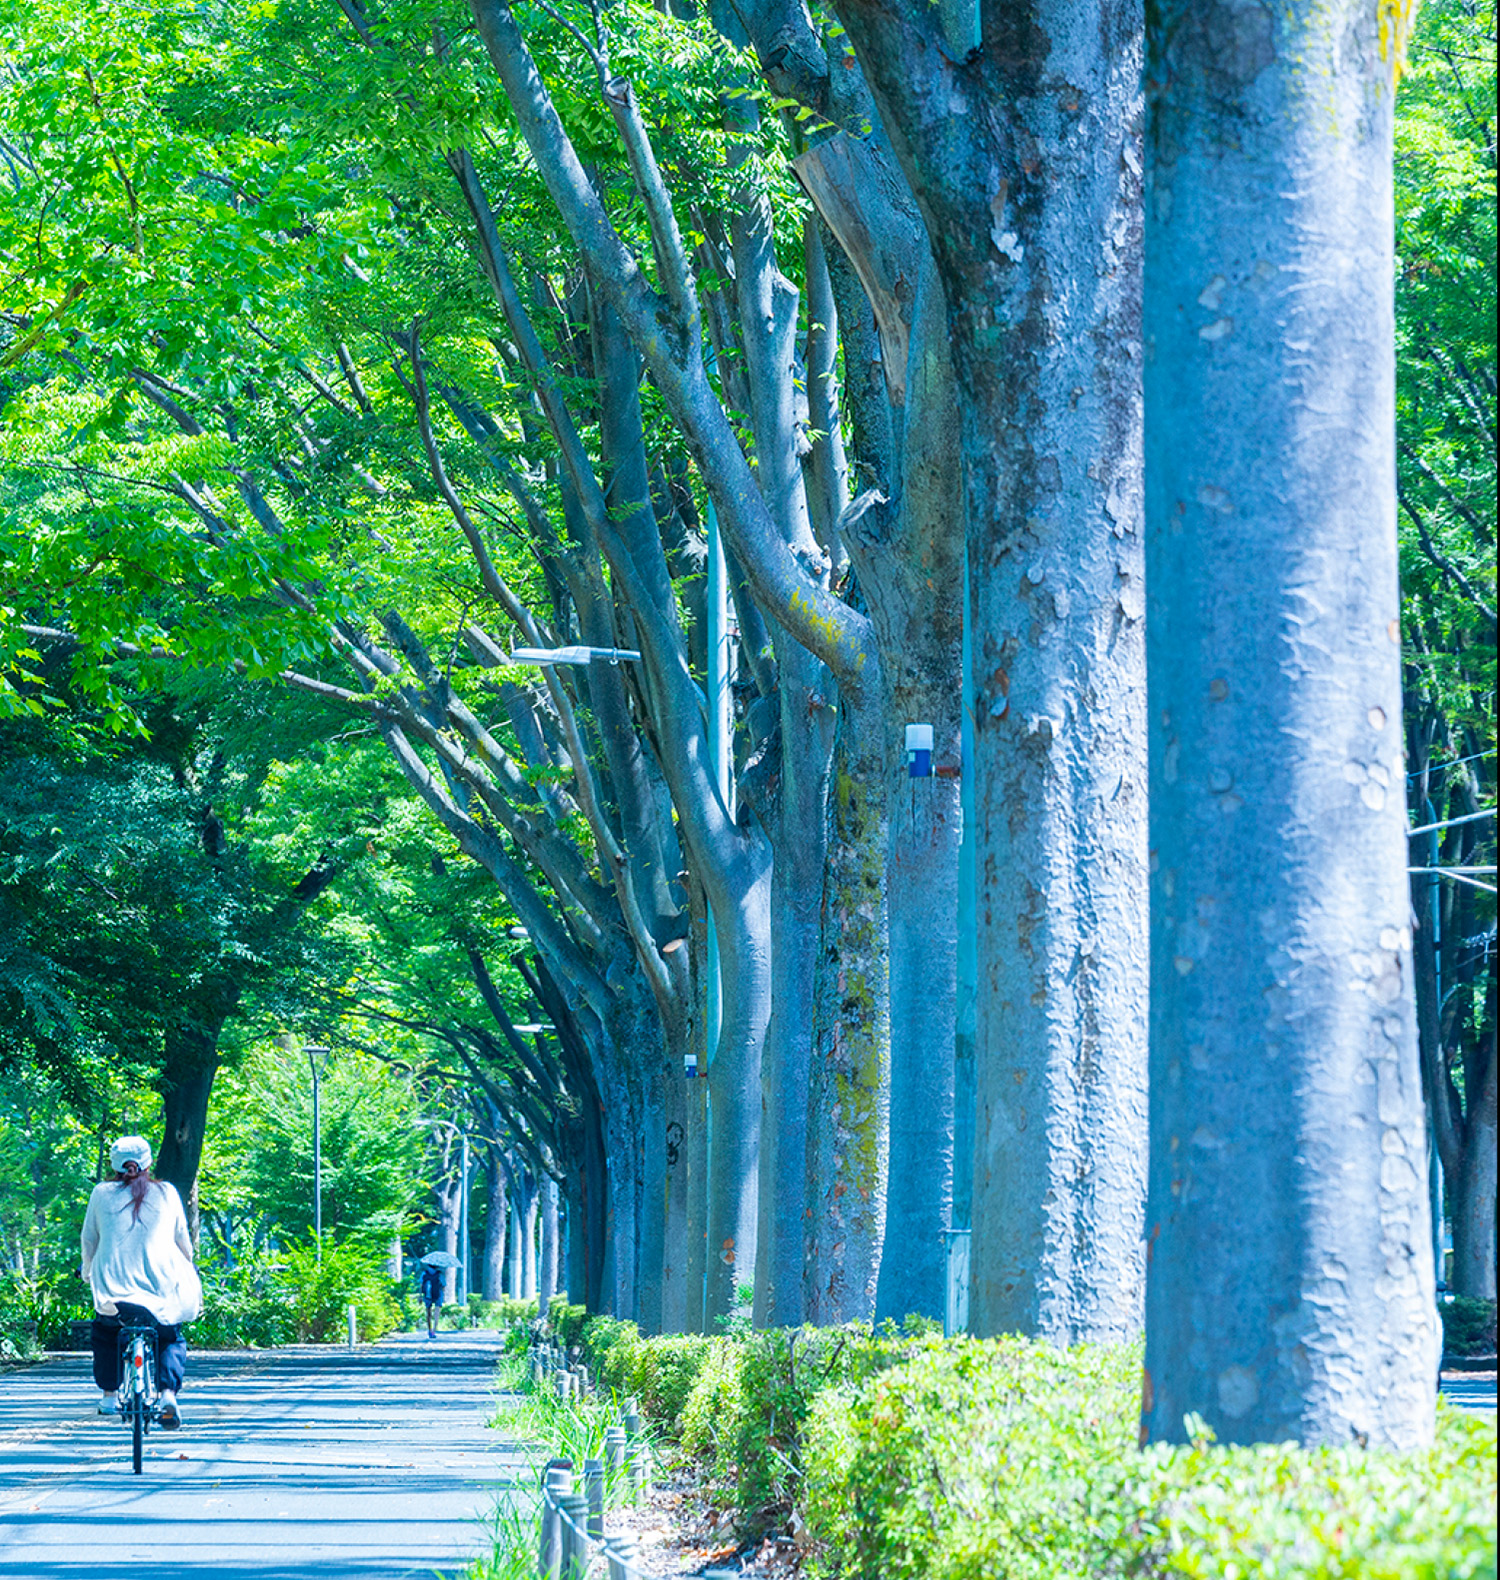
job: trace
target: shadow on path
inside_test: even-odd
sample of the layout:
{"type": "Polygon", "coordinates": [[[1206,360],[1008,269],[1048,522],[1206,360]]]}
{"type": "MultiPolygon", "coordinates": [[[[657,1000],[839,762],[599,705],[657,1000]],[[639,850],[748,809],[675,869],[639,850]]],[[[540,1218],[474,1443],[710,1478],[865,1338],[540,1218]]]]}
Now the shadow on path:
{"type": "Polygon", "coordinates": [[[39,1580],[88,1580],[123,1569],[144,1580],[160,1575],[191,1580],[391,1580],[461,1573],[473,1556],[490,1551],[485,1525],[497,1501],[531,1481],[521,1454],[485,1426],[495,1411],[494,1368],[501,1347],[498,1334],[445,1334],[436,1342],[404,1336],[352,1351],[306,1345],[268,1352],[192,1353],[183,1398],[185,1430],[150,1435],[143,1475],[130,1474],[128,1438],[118,1420],[95,1416],[87,1356],[56,1356],[43,1365],[0,1376],[0,1574],[39,1580]]]}

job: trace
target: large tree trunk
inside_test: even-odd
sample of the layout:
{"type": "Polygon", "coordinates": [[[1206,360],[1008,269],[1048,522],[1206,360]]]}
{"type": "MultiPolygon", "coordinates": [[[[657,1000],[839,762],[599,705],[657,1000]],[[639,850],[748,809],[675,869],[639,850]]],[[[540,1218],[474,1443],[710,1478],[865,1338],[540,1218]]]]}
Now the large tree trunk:
{"type": "Polygon", "coordinates": [[[684,1163],[687,1171],[685,1260],[686,1274],[683,1332],[697,1333],[707,1332],[704,1306],[707,1270],[709,1152],[707,1075],[712,1040],[716,1040],[720,1000],[717,980],[709,982],[709,921],[699,891],[695,891],[691,941],[694,975],[693,999],[694,1009],[690,1032],[697,1076],[685,1080],[686,1132],[684,1163]]]}
{"type": "Polygon", "coordinates": [[[1497,1102],[1495,1060],[1490,1057],[1485,1084],[1472,1100],[1474,1106],[1468,1118],[1466,1143],[1459,1166],[1447,1173],[1453,1240],[1452,1293],[1496,1301],[1497,1102]]]}
{"type": "Polygon", "coordinates": [[[1411,985],[1395,528],[1391,113],[1396,36],[1364,1],[1238,12],[1231,28],[1210,0],[1168,0],[1154,10],[1148,63],[1146,377],[1152,885],[1150,1262],[1143,1437],[1181,1442],[1194,1411],[1226,1442],[1360,1443],[1408,1450],[1431,1440],[1438,1353],[1422,1108],[1411,985]]]}
{"type": "Polygon", "coordinates": [[[688,1265],[689,1165],[688,1128],[691,1122],[690,1093],[680,1057],[674,1069],[669,1061],[662,1081],[663,1163],[662,1193],[664,1198],[661,1279],[661,1332],[670,1333],[688,1332],[688,1265]]]}
{"type": "Polygon", "coordinates": [[[586,1189],[582,1167],[571,1177],[564,1193],[565,1199],[564,1241],[565,1285],[562,1291],[570,1304],[583,1304],[588,1282],[588,1249],[586,1189]]]}
{"type": "MultiPolygon", "coordinates": [[[[642,1333],[657,1334],[665,1331],[663,1313],[663,1268],[667,1256],[666,1223],[667,1147],[666,1091],[667,1061],[659,1054],[641,1073],[642,1124],[640,1146],[642,1187],[639,1217],[635,1318],[642,1333]]],[[[680,1071],[681,1054],[676,1061],[680,1071]]]]}
{"type": "MultiPolygon", "coordinates": [[[[1457,895],[1442,895],[1437,874],[1413,874],[1413,911],[1420,917],[1412,948],[1419,1052],[1430,1139],[1446,1183],[1453,1238],[1453,1262],[1448,1282],[1453,1293],[1496,1299],[1496,1077],[1493,1003],[1496,989],[1493,964],[1487,966],[1486,1004],[1474,1027],[1458,1008],[1463,999],[1452,990],[1463,985],[1455,942],[1469,931],[1452,916],[1457,895]],[[1463,1070],[1463,1091],[1458,1089],[1449,1061],[1456,1057],[1463,1070]],[[1451,1040],[1468,1044],[1450,1053],[1451,1040]],[[1448,1013],[1444,1015],[1439,999],[1450,1000],[1448,1013]]],[[[1435,1220],[1434,1255],[1441,1242],[1441,1202],[1435,1188],[1430,1192],[1435,1220]]],[[[1423,854],[1426,863],[1437,867],[1441,860],[1435,836],[1423,854]]],[[[1430,800],[1421,814],[1424,823],[1436,820],[1430,800]]]]}
{"type": "Polygon", "coordinates": [[[782,634],[777,641],[781,719],[780,742],[781,772],[777,797],[775,854],[771,882],[771,1009],[761,1064],[759,1239],[755,1283],[754,1317],[757,1326],[796,1326],[803,1321],[803,1254],[809,1078],[814,1030],[814,982],[819,942],[818,918],[824,875],[828,774],[834,713],[826,695],[832,688],[826,667],[782,634]]]}
{"type": "Polygon", "coordinates": [[[198,1245],[199,1227],[197,1177],[202,1155],[212,1086],[219,1065],[218,1040],[224,1017],[219,1017],[210,1028],[180,1025],[169,1028],[165,1041],[165,1057],[158,1084],[163,1106],[163,1137],[153,1168],[156,1176],[173,1184],[182,1198],[194,1246],[198,1245]]]}
{"type": "Polygon", "coordinates": [[[711,1332],[718,1318],[734,1313],[739,1285],[753,1281],[756,1257],[760,1130],[760,1056],[769,1007],[770,980],[769,937],[769,864],[752,862],[748,855],[732,869],[742,882],[720,884],[717,926],[722,978],[722,1016],[718,1042],[709,1069],[709,1134],[708,1241],[705,1272],[705,1327],[711,1332]]]}
{"type": "Polygon", "coordinates": [[[537,1294],[537,1252],[536,1235],[539,1203],[537,1186],[533,1178],[528,1174],[524,1199],[519,1219],[521,1231],[521,1281],[520,1298],[529,1299],[537,1294]]]}
{"type": "Polygon", "coordinates": [[[507,1249],[507,1282],[511,1299],[523,1299],[523,1265],[521,1204],[518,1191],[514,1190],[510,1193],[508,1220],[507,1249]]]}
{"type": "Polygon", "coordinates": [[[549,1175],[543,1178],[540,1189],[540,1241],[537,1282],[538,1308],[540,1313],[546,1312],[552,1298],[559,1290],[560,1242],[561,1225],[559,1207],[560,1193],[557,1181],[549,1175]]]}
{"type": "Polygon", "coordinates": [[[809,1082],[804,1223],[804,1309],[807,1322],[825,1325],[868,1319],[873,1311],[883,1245],[888,1180],[890,1023],[886,976],[889,947],[883,889],[887,850],[884,784],[885,722],[876,699],[859,706],[844,700],[835,756],[815,995],[818,1035],[809,1082]]]}
{"type": "Polygon", "coordinates": [[[921,260],[906,384],[898,511],[871,510],[846,534],[867,597],[881,660],[889,801],[885,892],[889,934],[890,1060],[889,1181],[875,1318],[943,1317],[945,1290],[944,1232],[952,1223],[954,1067],[959,852],[962,843],[961,758],[963,535],[959,422],[941,286],[929,257],[921,260]],[[911,778],[905,768],[904,726],[925,722],[934,730],[930,777],[911,778]]]}
{"type": "Polygon", "coordinates": [[[985,9],[982,49],[950,47],[938,9],[844,0],[838,5],[925,223],[944,286],[962,414],[972,657],[965,704],[973,709],[975,815],[977,1128],[969,1323],[980,1335],[1016,1329],[1063,1341],[1118,1338],[1139,1327],[1142,1289],[1141,1217],[1145,1167],[1145,830],[1140,545],[1139,153],[1139,12],[1126,0],[1049,0],[985,9]]]}
{"type": "Polygon", "coordinates": [[[498,1146],[492,1143],[487,1148],[485,1171],[487,1187],[487,1215],[481,1277],[481,1294],[486,1301],[499,1300],[504,1292],[504,1253],[509,1201],[504,1171],[500,1161],[498,1146]]]}

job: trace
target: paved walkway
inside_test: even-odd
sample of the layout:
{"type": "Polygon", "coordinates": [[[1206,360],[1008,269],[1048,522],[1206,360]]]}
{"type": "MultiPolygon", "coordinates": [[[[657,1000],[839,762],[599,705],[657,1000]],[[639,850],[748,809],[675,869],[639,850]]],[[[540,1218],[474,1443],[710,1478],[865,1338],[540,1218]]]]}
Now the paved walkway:
{"type": "Polygon", "coordinates": [[[87,1356],[67,1357],[0,1377],[0,1574],[36,1580],[91,1580],[114,1574],[149,1580],[386,1580],[460,1574],[470,1558],[490,1550],[483,1523],[501,1493],[528,1478],[520,1452],[484,1424],[494,1412],[493,1370],[500,1335],[444,1333],[435,1341],[406,1335],[352,1352],[309,1345],[257,1355],[235,1352],[190,1354],[182,1432],[150,1434],[142,1475],[131,1473],[128,1436],[118,1419],[97,1417],[87,1356]]]}
{"type": "Polygon", "coordinates": [[[1497,1406],[1496,1372],[1471,1373],[1443,1372],[1442,1377],[1442,1391],[1451,1403],[1468,1410],[1495,1411],[1497,1406]]]}

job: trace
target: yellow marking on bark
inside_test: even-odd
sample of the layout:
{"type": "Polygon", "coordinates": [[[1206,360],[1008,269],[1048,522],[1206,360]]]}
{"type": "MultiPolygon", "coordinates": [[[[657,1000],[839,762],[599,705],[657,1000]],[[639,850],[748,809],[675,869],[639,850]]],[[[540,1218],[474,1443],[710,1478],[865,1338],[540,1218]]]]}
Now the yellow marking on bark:
{"type": "Polygon", "coordinates": [[[1378,28],[1381,59],[1391,63],[1393,72],[1392,83],[1393,88],[1398,85],[1407,63],[1409,41],[1415,21],[1419,0],[1378,0],[1378,28]]]}

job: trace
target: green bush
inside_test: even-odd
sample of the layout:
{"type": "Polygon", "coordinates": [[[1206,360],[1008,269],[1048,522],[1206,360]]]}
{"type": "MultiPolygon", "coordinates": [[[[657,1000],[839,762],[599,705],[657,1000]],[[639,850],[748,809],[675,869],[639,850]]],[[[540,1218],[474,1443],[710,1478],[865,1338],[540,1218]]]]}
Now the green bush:
{"type": "Polygon", "coordinates": [[[671,1335],[643,1339],[633,1322],[597,1315],[584,1323],[582,1343],[586,1359],[600,1387],[618,1396],[637,1398],[644,1416],[668,1437],[678,1437],[684,1408],[716,1341],[700,1335],[671,1335]]]}
{"type": "Polygon", "coordinates": [[[346,1331],[348,1305],[355,1305],[357,1333],[361,1340],[371,1341],[396,1328],[402,1315],[387,1275],[388,1253],[383,1246],[352,1240],[336,1245],[325,1239],[320,1262],[313,1241],[289,1244],[282,1253],[283,1276],[290,1298],[290,1309],[299,1341],[326,1342],[341,1340],[346,1331]]]}
{"type": "Polygon", "coordinates": [[[538,1317],[538,1300],[536,1295],[523,1300],[504,1297],[497,1301],[484,1303],[483,1308],[484,1325],[500,1328],[529,1324],[538,1317]]]}
{"type": "Polygon", "coordinates": [[[588,1319],[588,1312],[585,1306],[569,1304],[565,1295],[555,1295],[548,1306],[548,1320],[559,1343],[570,1349],[581,1345],[584,1325],[588,1319]]]}
{"type": "Polygon", "coordinates": [[[1140,1359],[1135,1349],[1062,1351],[1016,1339],[979,1342],[924,1339],[906,1363],[875,1370],[864,1385],[850,1377],[808,1418],[806,1518],[828,1572],[895,1580],[930,1575],[1050,1580],[1055,1576],[1099,1574],[1110,1547],[1101,1534],[1114,1486],[1093,1486],[1084,1471],[1109,1467],[1134,1440],[1140,1359]]]}
{"type": "Polygon", "coordinates": [[[606,1316],[595,1316],[587,1319],[582,1329],[581,1342],[585,1360],[592,1370],[596,1380],[602,1387],[617,1394],[627,1395],[633,1392],[632,1371],[636,1353],[644,1343],[634,1322],[606,1316]]]}
{"type": "Polygon", "coordinates": [[[270,1252],[258,1249],[254,1254],[242,1256],[232,1271],[213,1266],[200,1267],[204,1300],[202,1313],[189,1332],[194,1345],[207,1348],[261,1348],[289,1342],[296,1336],[296,1327],[280,1265],[270,1252]]]}
{"type": "Polygon", "coordinates": [[[1430,1451],[1408,1455],[1368,1452],[1352,1446],[1305,1452],[1290,1444],[1221,1449],[1204,1440],[1190,1448],[1149,1450],[1131,1487],[1135,1516],[1118,1532],[1116,1573],[1172,1577],[1274,1575],[1279,1580],[1492,1580],[1496,1573],[1496,1438],[1494,1420],[1463,1413],[1440,1403],[1436,1442],[1430,1451]]]}
{"type": "MultiPolygon", "coordinates": [[[[1436,1445],[1424,1453],[1397,1455],[1350,1447],[1305,1452],[1292,1445],[1219,1448],[1205,1430],[1191,1446],[1136,1449],[1141,1359],[1139,1347],[1059,1349],[1018,1338],[944,1341],[921,1325],[785,1330],[710,1338],[690,1334],[644,1339],[632,1323],[582,1315],[559,1301],[551,1315],[564,1342],[579,1342],[604,1389],[637,1398],[646,1417],[703,1463],[717,1487],[715,1501],[737,1504],[743,1533],[800,1511],[809,1541],[803,1573],[811,1580],[1127,1580],[1247,1580],[1251,1576],[1299,1580],[1496,1580],[1494,1417],[1467,1416],[1440,1404],[1436,1445]]],[[[533,1405],[549,1418],[572,1419],[547,1396],[533,1405]]]]}
{"type": "Polygon", "coordinates": [[[683,1415],[692,1392],[707,1363],[715,1341],[702,1335],[671,1335],[644,1342],[633,1352],[628,1391],[638,1399],[644,1414],[666,1434],[676,1439],[681,1433],[683,1415]]]}
{"type": "Polygon", "coordinates": [[[1343,1448],[1304,1452],[1291,1445],[1220,1449],[1205,1435],[1190,1447],[1135,1450],[1140,1361],[1138,1348],[1060,1350],[1014,1339],[932,1342],[908,1362],[826,1391],[815,1402],[805,1428],[803,1513],[815,1545],[808,1572],[857,1580],[1060,1580],[1097,1576],[1275,1576],[1279,1580],[1494,1576],[1495,1431],[1493,1422],[1442,1409],[1436,1448],[1422,1454],[1398,1455],[1343,1448]]]}
{"type": "Polygon", "coordinates": [[[66,1349],[71,1342],[71,1324],[76,1320],[93,1318],[94,1312],[89,1288],[71,1272],[41,1272],[35,1275],[12,1271],[0,1276],[0,1336],[8,1337],[17,1357],[41,1349],[66,1349]]]}
{"type": "Polygon", "coordinates": [[[684,1450],[694,1456],[708,1459],[720,1481],[737,1480],[737,1453],[740,1441],[743,1411],[742,1378],[745,1354],[745,1343],[722,1337],[706,1340],[708,1348],[680,1413],[680,1441],[684,1450]]]}
{"type": "Polygon", "coordinates": [[[1482,1298],[1458,1296],[1439,1305],[1443,1328],[1445,1354],[1459,1356],[1495,1354],[1496,1350],[1496,1302],[1482,1298]]]}

